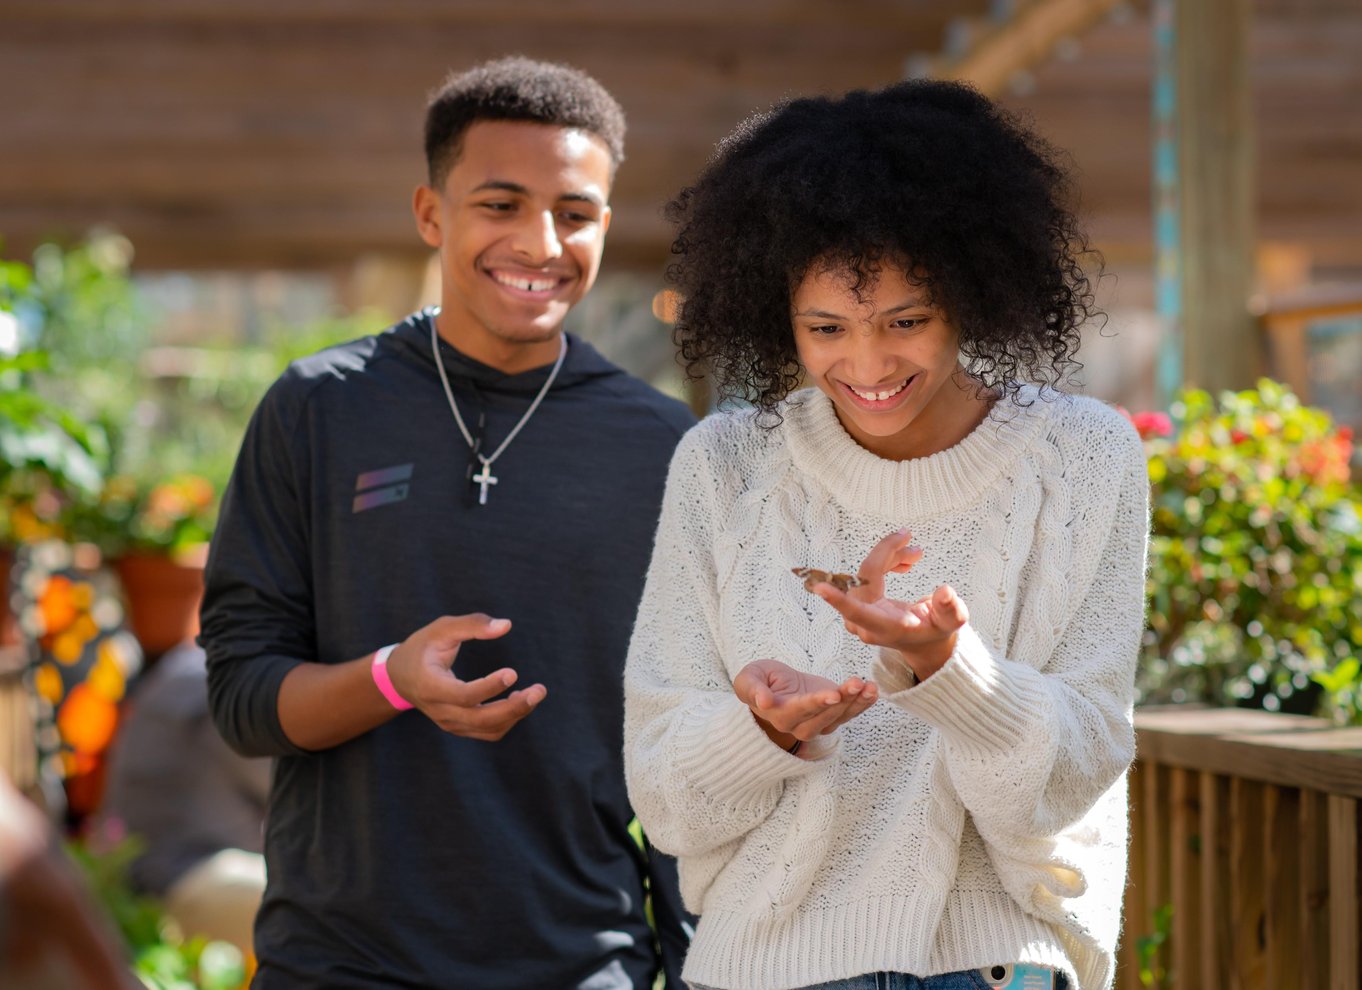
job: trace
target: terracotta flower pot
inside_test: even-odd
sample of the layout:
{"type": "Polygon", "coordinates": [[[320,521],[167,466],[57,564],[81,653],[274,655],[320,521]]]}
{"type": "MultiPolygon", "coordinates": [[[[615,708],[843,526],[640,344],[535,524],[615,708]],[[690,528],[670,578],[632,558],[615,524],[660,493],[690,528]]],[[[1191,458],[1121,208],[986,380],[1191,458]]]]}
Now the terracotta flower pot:
{"type": "Polygon", "coordinates": [[[173,558],[167,555],[133,552],[119,558],[113,563],[127,595],[129,625],[150,660],[198,634],[198,611],[203,593],[203,556],[196,559],[173,558]]]}

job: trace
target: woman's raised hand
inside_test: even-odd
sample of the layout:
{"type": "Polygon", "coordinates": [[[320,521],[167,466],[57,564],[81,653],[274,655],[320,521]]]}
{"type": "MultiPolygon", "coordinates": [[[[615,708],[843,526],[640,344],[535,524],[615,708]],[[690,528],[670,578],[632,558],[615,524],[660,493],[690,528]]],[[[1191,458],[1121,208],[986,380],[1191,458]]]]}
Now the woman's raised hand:
{"type": "Polygon", "coordinates": [[[844,592],[826,583],[815,584],[814,591],[842,615],[847,630],[867,644],[898,650],[919,680],[923,680],[945,664],[955,647],[958,632],[968,620],[969,614],[966,604],[949,585],[941,585],[932,594],[910,603],[885,598],[884,581],[886,573],[906,573],[922,558],[922,550],[911,545],[911,532],[900,530],[882,539],[867,555],[858,574],[863,583],[844,592]]]}

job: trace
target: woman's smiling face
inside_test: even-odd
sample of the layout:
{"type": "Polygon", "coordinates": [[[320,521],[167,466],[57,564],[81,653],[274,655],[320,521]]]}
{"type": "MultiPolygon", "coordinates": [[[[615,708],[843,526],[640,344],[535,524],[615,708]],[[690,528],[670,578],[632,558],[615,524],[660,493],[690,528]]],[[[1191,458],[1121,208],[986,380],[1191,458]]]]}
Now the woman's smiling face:
{"type": "Polygon", "coordinates": [[[958,442],[953,426],[972,399],[959,367],[959,332],[940,308],[932,303],[926,288],[912,281],[901,269],[888,264],[868,273],[867,281],[857,290],[854,275],[847,270],[814,265],[792,293],[792,323],[798,357],[810,380],[830,398],[845,429],[860,445],[879,456],[894,459],[925,456],[958,442]]]}

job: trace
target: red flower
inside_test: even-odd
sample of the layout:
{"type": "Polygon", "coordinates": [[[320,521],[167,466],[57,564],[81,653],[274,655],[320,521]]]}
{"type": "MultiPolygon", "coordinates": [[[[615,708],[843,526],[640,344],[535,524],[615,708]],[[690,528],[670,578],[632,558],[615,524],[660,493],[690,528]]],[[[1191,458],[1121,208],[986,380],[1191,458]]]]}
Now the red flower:
{"type": "Polygon", "coordinates": [[[1167,413],[1147,411],[1137,413],[1130,417],[1131,421],[1142,439],[1148,439],[1152,437],[1169,437],[1173,431],[1172,422],[1167,413]]]}

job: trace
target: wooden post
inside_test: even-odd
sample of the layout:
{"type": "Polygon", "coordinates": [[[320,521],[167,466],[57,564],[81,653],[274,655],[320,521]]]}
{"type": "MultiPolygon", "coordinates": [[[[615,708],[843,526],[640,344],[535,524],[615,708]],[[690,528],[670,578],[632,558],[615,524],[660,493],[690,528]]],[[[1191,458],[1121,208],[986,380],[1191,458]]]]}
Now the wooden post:
{"type": "Polygon", "coordinates": [[[1263,369],[1262,346],[1248,306],[1254,275],[1254,184],[1253,125],[1248,70],[1248,39],[1251,14],[1251,0],[1177,0],[1176,11],[1177,130],[1180,189],[1184,354],[1185,382],[1211,390],[1249,387],[1263,369]]]}

